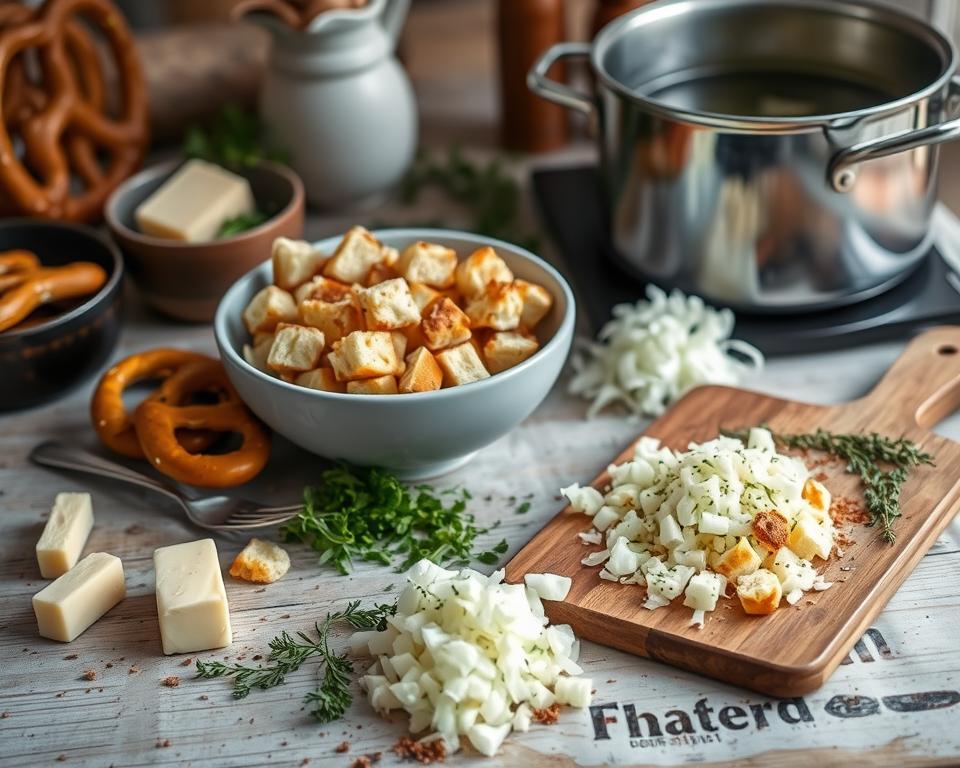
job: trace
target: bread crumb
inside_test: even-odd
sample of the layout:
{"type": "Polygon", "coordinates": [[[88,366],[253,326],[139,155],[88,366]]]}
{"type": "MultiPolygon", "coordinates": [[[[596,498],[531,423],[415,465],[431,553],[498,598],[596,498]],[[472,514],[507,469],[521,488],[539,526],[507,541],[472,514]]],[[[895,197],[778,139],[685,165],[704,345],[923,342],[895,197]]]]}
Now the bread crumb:
{"type": "Polygon", "coordinates": [[[180,663],[180,666],[185,667],[192,666],[190,665],[194,662],[192,658],[189,657],[185,659],[180,663]]]}
{"type": "Polygon", "coordinates": [[[349,751],[350,747],[350,743],[347,741],[343,741],[334,749],[338,753],[345,753],[349,751]]]}
{"type": "Polygon", "coordinates": [[[97,674],[96,670],[92,669],[88,669],[83,672],[81,678],[88,681],[93,681],[97,679],[97,674]]]}
{"type": "Polygon", "coordinates": [[[532,718],[535,722],[546,725],[552,725],[558,723],[560,705],[554,702],[550,707],[534,709],[532,713],[532,718]]]}
{"type": "Polygon", "coordinates": [[[406,736],[400,739],[393,747],[393,752],[402,759],[414,760],[423,764],[430,764],[434,762],[444,762],[446,755],[445,742],[441,739],[426,743],[422,743],[406,736]]]}
{"type": "Polygon", "coordinates": [[[162,684],[167,687],[174,688],[179,686],[180,682],[179,676],[168,676],[162,680],[162,684]]]}

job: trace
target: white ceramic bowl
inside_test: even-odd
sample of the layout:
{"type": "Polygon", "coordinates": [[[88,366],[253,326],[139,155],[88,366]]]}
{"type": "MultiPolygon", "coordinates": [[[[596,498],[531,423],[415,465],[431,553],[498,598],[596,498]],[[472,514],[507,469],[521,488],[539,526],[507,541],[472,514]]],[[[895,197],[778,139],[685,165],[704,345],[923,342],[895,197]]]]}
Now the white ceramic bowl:
{"type": "MultiPolygon", "coordinates": [[[[552,266],[525,250],[501,241],[457,231],[412,228],[383,230],[373,233],[385,244],[400,249],[417,240],[440,243],[456,250],[461,259],[480,246],[492,245],[519,278],[545,286],[554,298],[554,306],[535,331],[542,345],[536,354],[520,364],[482,381],[432,392],[397,395],[355,395],[323,392],[290,384],[259,371],[242,358],[242,346],[250,340],[240,315],[255,293],[271,282],[272,270],[269,261],[243,276],[228,290],[217,309],[214,324],[217,345],[228,376],[247,405],[276,432],[312,453],[358,465],[386,467],[406,479],[420,479],[444,474],[468,462],[475,452],[509,432],[541,403],[557,379],[570,350],[575,322],[575,299],[566,281],[552,266]]],[[[316,246],[328,254],[336,247],[339,237],[319,241],[316,246]]]]}

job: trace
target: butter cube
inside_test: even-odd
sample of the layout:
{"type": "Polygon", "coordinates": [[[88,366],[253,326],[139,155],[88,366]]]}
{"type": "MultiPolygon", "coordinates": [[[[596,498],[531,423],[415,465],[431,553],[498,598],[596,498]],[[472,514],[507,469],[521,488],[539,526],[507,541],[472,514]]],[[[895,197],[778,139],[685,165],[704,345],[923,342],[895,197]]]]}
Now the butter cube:
{"type": "Polygon", "coordinates": [[[93,515],[91,497],[89,493],[59,493],[56,497],[51,513],[40,538],[36,545],[36,554],[41,574],[45,578],[57,578],[65,573],[76,564],[93,526],[93,515]]]}
{"type": "Polygon", "coordinates": [[[92,553],[35,595],[32,600],[40,636],[63,642],[72,641],[125,597],[124,573],[120,559],[113,555],[105,553],[92,553]]]}
{"type": "Polygon", "coordinates": [[[168,654],[192,652],[224,647],[231,643],[232,635],[228,605],[215,544],[211,538],[159,548],[153,553],[156,576],[156,596],[163,653],[168,654]]]}
{"type": "Polygon", "coordinates": [[[228,219],[254,212],[254,199],[247,180],[217,165],[198,159],[191,159],[183,165],[136,209],[134,215],[139,230],[146,235],[188,242],[205,242],[215,239],[223,223],[228,219]]]}

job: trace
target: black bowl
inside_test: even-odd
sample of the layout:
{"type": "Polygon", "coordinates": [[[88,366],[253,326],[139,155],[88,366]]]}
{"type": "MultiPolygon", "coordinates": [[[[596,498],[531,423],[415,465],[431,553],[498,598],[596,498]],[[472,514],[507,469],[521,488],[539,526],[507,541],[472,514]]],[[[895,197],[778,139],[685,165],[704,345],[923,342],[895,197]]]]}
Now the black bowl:
{"type": "Polygon", "coordinates": [[[117,248],[94,230],[82,225],[32,219],[15,219],[0,222],[0,252],[20,248],[33,251],[45,266],[58,266],[75,261],[89,261],[101,265],[108,273],[108,280],[99,292],[62,313],[36,324],[0,333],[0,411],[14,410],[44,403],[62,395],[101,369],[113,350],[119,334],[123,267],[122,259],[117,248]]]}

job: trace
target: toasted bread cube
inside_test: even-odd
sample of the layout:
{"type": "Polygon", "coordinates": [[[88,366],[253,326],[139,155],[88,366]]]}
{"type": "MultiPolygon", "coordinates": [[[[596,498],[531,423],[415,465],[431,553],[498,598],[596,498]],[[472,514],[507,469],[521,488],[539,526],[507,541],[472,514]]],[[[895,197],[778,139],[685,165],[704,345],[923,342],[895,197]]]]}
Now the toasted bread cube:
{"type": "Polygon", "coordinates": [[[299,315],[301,324],[317,328],[323,332],[329,345],[356,330],[363,330],[363,323],[361,313],[354,296],[350,295],[333,303],[321,300],[304,300],[299,306],[299,315]]]}
{"type": "Polygon", "coordinates": [[[406,338],[406,348],[407,352],[411,352],[420,347],[425,346],[425,340],[420,325],[408,326],[393,333],[400,333],[406,338]]]}
{"type": "Polygon", "coordinates": [[[798,516],[787,539],[787,546],[802,559],[812,560],[815,555],[825,560],[829,558],[833,545],[833,532],[831,523],[818,520],[814,515],[806,511],[802,511],[798,516]]]}
{"type": "Polygon", "coordinates": [[[396,375],[400,375],[405,369],[405,364],[404,359],[408,345],[408,339],[402,330],[390,331],[391,338],[396,354],[402,365],[403,369],[396,375]]]}
{"type": "Polygon", "coordinates": [[[486,327],[501,331],[511,330],[518,327],[523,309],[523,302],[519,289],[512,283],[502,283],[494,282],[487,285],[481,293],[474,296],[467,304],[466,313],[471,322],[471,327],[486,327]]]}
{"type": "Polygon", "coordinates": [[[319,273],[327,259],[323,253],[314,249],[310,243],[302,240],[294,240],[283,237],[274,239],[272,246],[272,262],[274,283],[285,290],[291,291],[309,280],[315,275],[319,273]]]}
{"type": "Polygon", "coordinates": [[[317,276],[295,289],[294,294],[295,301],[298,305],[304,301],[311,300],[318,300],[333,303],[353,295],[353,290],[351,286],[322,276],[317,276]]]}
{"type": "Polygon", "coordinates": [[[431,303],[443,295],[438,291],[425,284],[413,282],[409,284],[409,290],[414,301],[422,313],[431,303]]]}
{"type": "Polygon", "coordinates": [[[808,478],[805,484],[802,492],[802,496],[808,503],[814,517],[821,521],[825,521],[829,515],[829,509],[831,505],[831,494],[822,483],[812,478],[808,478]]]}
{"type": "Polygon", "coordinates": [[[347,381],[391,375],[399,375],[403,369],[403,361],[397,355],[392,334],[384,331],[356,331],[336,342],[328,358],[338,380],[347,381]]]}
{"type": "Polygon", "coordinates": [[[514,280],[514,275],[507,265],[491,246],[485,246],[475,251],[456,267],[455,274],[456,285],[460,293],[468,300],[481,293],[490,282],[502,282],[509,283],[514,280]]]}
{"type": "Polygon", "coordinates": [[[817,572],[809,561],[800,558],[787,547],[783,547],[776,552],[770,554],[765,562],[764,567],[772,572],[780,579],[783,593],[788,595],[797,589],[808,591],[812,588],[817,576],[817,572]]]}
{"type": "Polygon", "coordinates": [[[774,573],[764,569],[760,569],[748,574],[740,576],[737,580],[737,595],[745,612],[752,615],[764,615],[772,613],[778,608],[782,595],[782,589],[780,581],[774,573]]]}
{"type": "Polygon", "coordinates": [[[531,331],[546,315],[550,310],[553,304],[553,297],[546,289],[539,285],[516,279],[514,283],[520,293],[523,304],[523,309],[521,314],[520,325],[531,331]]]}
{"type": "Polygon", "coordinates": [[[297,320],[297,306],[292,295],[286,291],[274,285],[268,285],[255,295],[243,312],[242,318],[251,335],[262,332],[272,332],[280,322],[292,323],[297,320]]]}
{"type": "Polygon", "coordinates": [[[398,394],[397,378],[392,375],[385,375],[379,377],[349,381],[346,385],[346,393],[351,394],[378,395],[394,394],[398,394]]]}
{"type": "Polygon", "coordinates": [[[443,373],[435,358],[427,348],[421,347],[411,352],[406,359],[406,369],[399,382],[399,392],[404,393],[410,393],[436,390],[440,388],[443,380],[443,373]]]}
{"type": "Polygon", "coordinates": [[[383,265],[396,269],[396,266],[400,255],[398,249],[388,246],[383,245],[382,248],[382,261],[383,265]]]}
{"type": "Polygon", "coordinates": [[[451,249],[441,245],[418,241],[406,247],[400,255],[397,265],[398,272],[408,281],[422,283],[437,288],[447,288],[454,285],[457,262],[456,252],[451,249]]]}
{"type": "Polygon", "coordinates": [[[752,547],[746,537],[741,537],[737,544],[723,553],[712,558],[711,566],[714,571],[723,575],[731,582],[735,583],[740,576],[750,574],[758,570],[762,564],[762,560],[752,547]]]}
{"type": "Polygon", "coordinates": [[[259,333],[254,335],[254,337],[252,345],[246,343],[243,347],[243,355],[245,360],[251,365],[261,371],[266,372],[271,372],[267,364],[267,360],[276,334],[267,334],[259,333]]]}
{"type": "Polygon", "coordinates": [[[456,386],[466,384],[486,378],[490,376],[474,346],[469,342],[441,351],[436,354],[436,359],[443,372],[443,386],[456,386]]]}
{"type": "Polygon", "coordinates": [[[419,323],[421,319],[420,311],[413,299],[406,282],[401,278],[395,278],[370,287],[358,290],[358,299],[364,315],[367,330],[392,330],[419,323]]]}
{"type": "Polygon", "coordinates": [[[426,346],[433,351],[455,346],[469,341],[471,337],[470,321],[466,314],[452,301],[445,297],[430,304],[423,315],[420,328],[426,346]]]}
{"type": "Polygon", "coordinates": [[[294,383],[301,386],[322,391],[343,393],[345,390],[345,385],[337,380],[332,368],[322,367],[299,374],[294,380],[294,383]]]}
{"type": "Polygon", "coordinates": [[[280,324],[267,358],[267,366],[281,374],[293,374],[314,369],[318,367],[325,343],[324,334],[318,328],[289,324],[280,324]]]}
{"type": "Polygon", "coordinates": [[[354,226],[346,233],[332,256],[326,263],[323,269],[324,275],[348,284],[361,283],[373,266],[384,261],[383,245],[364,227],[354,226]]]}
{"type": "Polygon", "coordinates": [[[514,332],[505,331],[492,334],[482,346],[483,358],[490,373],[495,374],[514,366],[533,355],[539,348],[539,342],[533,337],[514,332]]]}
{"type": "Polygon", "coordinates": [[[789,521],[775,509],[758,511],[754,518],[752,524],[753,535],[758,544],[771,552],[775,552],[785,545],[789,532],[789,521]]]}
{"type": "Polygon", "coordinates": [[[286,574],[290,566],[290,559],[288,553],[278,545],[273,542],[252,538],[240,553],[236,557],[230,567],[229,572],[232,577],[255,583],[271,583],[276,581],[286,574]]]}
{"type": "Polygon", "coordinates": [[[389,280],[396,279],[400,277],[399,273],[392,267],[384,263],[380,263],[373,266],[368,273],[362,284],[367,287],[373,286],[389,280]]]}

